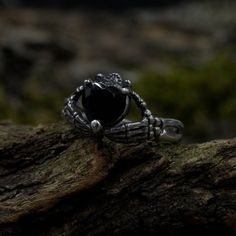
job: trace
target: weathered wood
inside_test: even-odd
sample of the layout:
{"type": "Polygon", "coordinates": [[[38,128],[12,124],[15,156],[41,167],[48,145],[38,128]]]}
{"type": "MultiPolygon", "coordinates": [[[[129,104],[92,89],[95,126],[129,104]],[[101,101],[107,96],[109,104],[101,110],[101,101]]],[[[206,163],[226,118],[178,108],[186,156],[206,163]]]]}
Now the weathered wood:
{"type": "Polygon", "coordinates": [[[125,235],[129,234],[140,235],[196,235],[202,233],[224,233],[224,235],[236,235],[236,139],[212,141],[207,143],[190,145],[155,145],[145,144],[129,146],[111,143],[107,140],[99,140],[81,137],[67,125],[61,124],[41,125],[36,127],[7,124],[0,124],[0,235],[125,235]]]}

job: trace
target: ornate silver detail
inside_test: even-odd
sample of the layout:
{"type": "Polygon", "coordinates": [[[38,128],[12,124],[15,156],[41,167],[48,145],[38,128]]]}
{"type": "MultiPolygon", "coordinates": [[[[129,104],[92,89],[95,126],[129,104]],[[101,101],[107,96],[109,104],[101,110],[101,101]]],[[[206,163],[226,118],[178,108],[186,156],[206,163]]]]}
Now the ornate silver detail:
{"type": "Polygon", "coordinates": [[[97,120],[93,120],[91,123],[91,128],[94,133],[97,134],[102,131],[102,127],[101,123],[97,120]]]}
{"type": "Polygon", "coordinates": [[[152,141],[159,142],[159,141],[176,143],[180,141],[183,135],[184,126],[182,122],[175,119],[154,117],[143,99],[131,89],[131,82],[128,80],[123,80],[120,75],[116,73],[112,73],[111,75],[105,76],[101,74],[96,75],[95,80],[85,80],[83,85],[77,88],[75,92],[67,99],[66,99],[64,108],[62,112],[67,121],[84,134],[89,135],[93,134],[105,136],[111,140],[123,143],[138,143],[148,141],[152,141]],[[127,95],[126,106],[123,113],[116,123],[108,127],[103,127],[100,121],[95,119],[90,122],[87,118],[85,113],[82,109],[78,107],[77,103],[86,87],[91,87],[95,84],[101,88],[112,87],[110,86],[117,88],[123,94],[127,95]],[[132,98],[140,110],[142,117],[141,121],[134,122],[123,119],[128,113],[130,102],[132,98]]]}

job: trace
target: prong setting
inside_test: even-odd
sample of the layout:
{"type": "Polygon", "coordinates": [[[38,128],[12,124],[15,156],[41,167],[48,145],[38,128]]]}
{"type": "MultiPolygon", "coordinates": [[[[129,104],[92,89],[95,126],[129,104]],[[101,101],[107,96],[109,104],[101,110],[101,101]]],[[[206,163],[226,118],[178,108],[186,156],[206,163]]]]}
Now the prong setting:
{"type": "Polygon", "coordinates": [[[92,88],[93,84],[93,82],[89,79],[88,79],[84,81],[84,86],[90,88],[92,88]]]}
{"type": "Polygon", "coordinates": [[[130,92],[131,91],[127,88],[122,88],[121,92],[123,93],[121,94],[128,95],[130,92]]]}
{"type": "Polygon", "coordinates": [[[126,85],[126,86],[131,88],[132,84],[130,80],[126,80],[124,81],[126,85]]]}
{"type": "Polygon", "coordinates": [[[97,73],[96,77],[95,75],[96,79],[100,79],[104,78],[104,75],[99,73],[98,75],[97,73]]]}
{"type": "Polygon", "coordinates": [[[97,120],[93,120],[92,122],[91,120],[90,126],[91,124],[91,128],[93,132],[93,133],[97,134],[102,131],[102,127],[101,123],[97,120]]]}

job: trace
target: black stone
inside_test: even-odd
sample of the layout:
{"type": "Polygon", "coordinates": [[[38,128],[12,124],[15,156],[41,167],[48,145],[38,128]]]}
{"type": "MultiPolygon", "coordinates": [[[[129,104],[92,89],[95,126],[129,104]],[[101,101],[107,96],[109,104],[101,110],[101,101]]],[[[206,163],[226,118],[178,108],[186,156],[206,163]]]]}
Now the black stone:
{"type": "Polygon", "coordinates": [[[92,88],[86,87],[82,95],[82,104],[84,108],[84,111],[87,117],[87,118],[90,122],[93,120],[99,120],[103,126],[107,126],[116,124],[117,123],[122,119],[123,119],[123,115],[126,110],[126,103],[127,95],[122,94],[120,90],[119,89],[114,87],[104,88],[100,88],[99,86],[95,85],[92,88]]]}

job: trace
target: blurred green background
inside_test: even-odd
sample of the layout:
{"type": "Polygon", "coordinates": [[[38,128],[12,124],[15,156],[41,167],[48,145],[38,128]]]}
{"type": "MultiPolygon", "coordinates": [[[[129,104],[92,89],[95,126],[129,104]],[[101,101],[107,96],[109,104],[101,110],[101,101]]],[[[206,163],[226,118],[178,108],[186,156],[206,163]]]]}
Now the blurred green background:
{"type": "MultiPolygon", "coordinates": [[[[56,122],[62,119],[60,113],[65,97],[69,96],[84,79],[93,76],[97,73],[107,74],[113,72],[118,72],[126,79],[130,79],[133,83],[133,88],[144,98],[155,115],[163,117],[171,117],[179,119],[185,123],[185,133],[184,142],[201,142],[213,139],[236,137],[236,1],[170,1],[166,4],[155,4],[147,3],[143,6],[123,3],[122,7],[111,6],[98,8],[93,5],[82,6],[72,1],[70,7],[64,8],[62,0],[59,8],[55,3],[50,5],[25,7],[24,3],[19,1],[0,1],[0,120],[4,121],[9,120],[16,123],[29,124],[56,122]]],[[[134,120],[137,116],[134,108],[130,115],[134,120]]]]}

